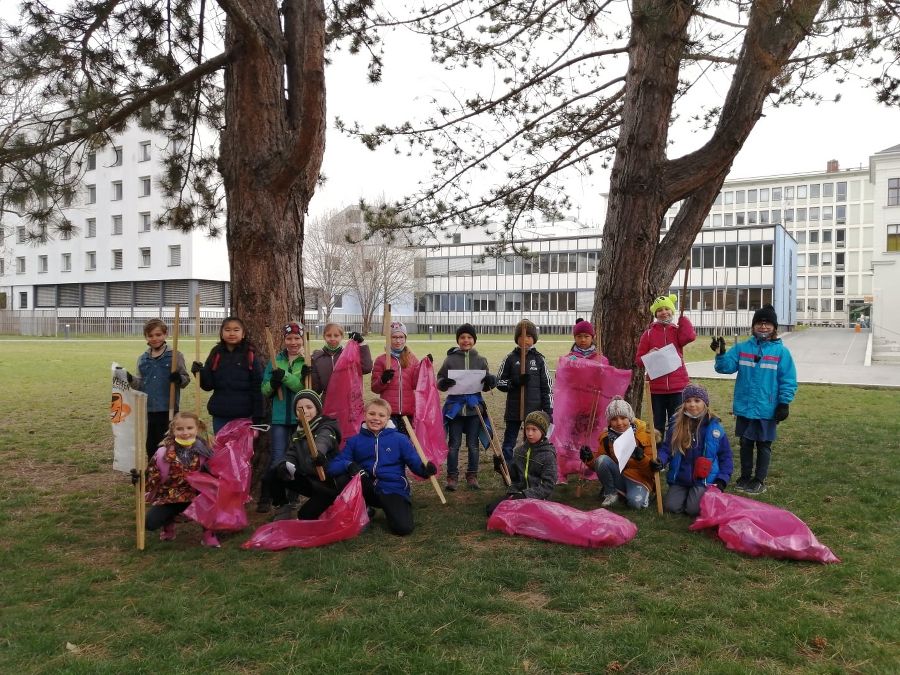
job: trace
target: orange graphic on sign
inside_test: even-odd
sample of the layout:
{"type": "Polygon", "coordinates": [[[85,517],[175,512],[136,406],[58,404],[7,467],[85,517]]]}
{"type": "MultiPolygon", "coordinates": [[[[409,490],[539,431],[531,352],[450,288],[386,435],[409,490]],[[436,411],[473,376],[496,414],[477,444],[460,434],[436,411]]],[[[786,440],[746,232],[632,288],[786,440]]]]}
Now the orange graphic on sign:
{"type": "Polygon", "coordinates": [[[113,424],[117,424],[122,422],[131,414],[131,407],[124,402],[122,394],[113,392],[110,409],[110,419],[113,424]]]}

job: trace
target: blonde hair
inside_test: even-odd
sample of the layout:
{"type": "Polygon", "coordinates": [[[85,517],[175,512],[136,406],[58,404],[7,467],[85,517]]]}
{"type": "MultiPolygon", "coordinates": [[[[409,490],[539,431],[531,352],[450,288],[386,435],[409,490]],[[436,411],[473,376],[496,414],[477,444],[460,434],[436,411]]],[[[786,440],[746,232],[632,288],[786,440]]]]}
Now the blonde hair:
{"type": "Polygon", "coordinates": [[[389,416],[392,414],[392,410],[391,406],[389,402],[381,398],[374,398],[366,404],[365,409],[367,412],[370,407],[380,407],[386,410],[389,416]]]}
{"type": "Polygon", "coordinates": [[[338,330],[342,336],[345,334],[344,328],[341,324],[334,322],[329,322],[324,325],[323,332],[322,330],[323,335],[333,328],[338,330]]]}
{"type": "Polygon", "coordinates": [[[198,431],[197,437],[206,441],[207,431],[207,427],[197,414],[189,411],[181,411],[174,414],[173,418],[169,423],[166,435],[163,441],[163,445],[169,446],[174,445],[175,439],[174,426],[179,419],[191,419],[195,421],[198,431]]]}
{"type": "Polygon", "coordinates": [[[670,450],[685,454],[685,451],[691,447],[693,433],[705,419],[718,419],[707,404],[704,415],[699,418],[693,419],[684,414],[683,407],[683,403],[676,411],[676,417],[673,428],[670,445],[670,450]]]}

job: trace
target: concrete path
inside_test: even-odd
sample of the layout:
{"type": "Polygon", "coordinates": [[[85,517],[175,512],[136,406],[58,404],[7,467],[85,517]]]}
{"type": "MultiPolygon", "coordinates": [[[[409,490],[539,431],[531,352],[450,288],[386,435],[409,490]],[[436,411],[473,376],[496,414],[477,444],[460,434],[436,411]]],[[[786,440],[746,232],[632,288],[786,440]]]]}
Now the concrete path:
{"type": "MultiPolygon", "coordinates": [[[[811,328],[781,335],[785,344],[790,350],[796,364],[799,383],[815,383],[838,384],[868,387],[900,387],[900,365],[877,363],[866,367],[871,332],[865,329],[858,333],[849,328],[811,328]]],[[[711,378],[734,379],[736,375],[722,375],[714,372],[714,362],[710,360],[686,364],[691,378],[711,378]]],[[[702,336],[697,339],[709,341],[708,337],[702,336]]],[[[730,348],[731,342],[727,338],[726,343],[730,348]]]]}

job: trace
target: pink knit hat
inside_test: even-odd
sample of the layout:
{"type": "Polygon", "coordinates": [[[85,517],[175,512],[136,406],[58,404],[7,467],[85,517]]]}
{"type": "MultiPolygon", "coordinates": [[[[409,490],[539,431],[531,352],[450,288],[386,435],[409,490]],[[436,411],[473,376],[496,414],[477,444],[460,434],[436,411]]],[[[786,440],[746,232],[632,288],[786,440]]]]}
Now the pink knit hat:
{"type": "Polygon", "coordinates": [[[595,332],[593,327],[591,323],[583,318],[577,319],[573,329],[573,335],[583,334],[587,334],[591,336],[591,337],[595,337],[595,332]]]}

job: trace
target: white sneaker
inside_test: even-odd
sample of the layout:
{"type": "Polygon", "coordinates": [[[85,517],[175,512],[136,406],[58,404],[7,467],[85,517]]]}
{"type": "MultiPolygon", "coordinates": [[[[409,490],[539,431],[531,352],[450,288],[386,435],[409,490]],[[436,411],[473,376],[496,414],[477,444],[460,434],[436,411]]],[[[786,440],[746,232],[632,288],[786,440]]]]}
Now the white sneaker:
{"type": "Polygon", "coordinates": [[[602,508],[607,508],[614,505],[618,502],[619,497],[617,493],[612,493],[614,494],[604,496],[601,505],[602,508]]]}

